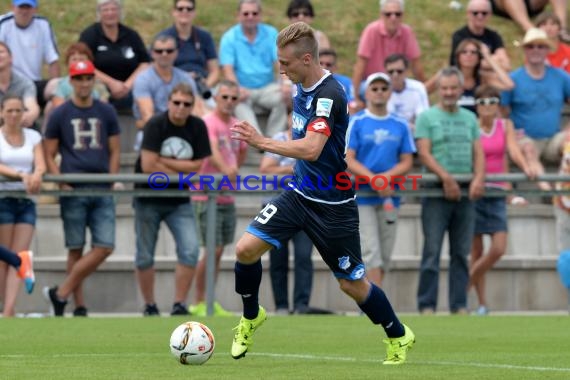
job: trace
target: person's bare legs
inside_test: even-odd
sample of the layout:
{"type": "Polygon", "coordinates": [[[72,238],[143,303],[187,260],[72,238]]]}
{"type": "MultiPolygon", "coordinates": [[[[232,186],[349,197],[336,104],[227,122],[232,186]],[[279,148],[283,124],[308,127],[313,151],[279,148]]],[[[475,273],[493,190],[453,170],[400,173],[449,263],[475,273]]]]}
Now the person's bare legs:
{"type": "MultiPolygon", "coordinates": [[[[0,239],[2,244],[14,252],[18,252],[29,249],[34,231],[34,226],[30,224],[22,224],[10,225],[7,224],[0,226],[0,239]]],[[[15,268],[11,267],[8,270],[5,283],[5,293],[3,313],[4,317],[11,317],[15,315],[15,307],[18,294],[22,281],[18,276],[15,268]]]]}
{"type": "Polygon", "coordinates": [[[100,264],[104,262],[107,257],[112,253],[112,249],[104,247],[93,247],[91,250],[81,257],[81,259],[76,262],[71,271],[67,276],[63,283],[59,285],[56,296],[62,300],[67,299],[82,282],[87,277],[97,269],[100,264]]]}
{"type": "Polygon", "coordinates": [[[142,296],[144,300],[145,304],[150,305],[155,304],[154,293],[154,287],[155,271],[153,267],[145,269],[136,269],[135,273],[136,273],[137,280],[142,296]]]}
{"type": "MultiPolygon", "coordinates": [[[[472,271],[477,261],[480,260],[483,254],[483,236],[480,234],[475,234],[473,238],[470,259],[470,272],[472,271]]],[[[473,286],[476,292],[479,300],[479,287],[478,289],[479,284],[475,283],[470,275],[468,287],[468,292],[473,286]]]]}
{"type": "Polygon", "coordinates": [[[194,276],[195,271],[195,267],[188,266],[177,263],[175,269],[175,296],[174,303],[180,302],[179,303],[185,304],[194,276]]]}
{"type": "MultiPolygon", "coordinates": [[[[206,286],[206,267],[208,256],[207,252],[204,252],[204,254],[198,263],[196,270],[195,302],[197,304],[205,300],[206,286]]],[[[221,258],[224,250],[224,246],[217,246],[215,250],[216,257],[215,264],[215,283],[218,276],[220,265],[221,258]]]]}
{"type": "MultiPolygon", "coordinates": [[[[554,14],[560,19],[561,23],[561,30],[565,30],[567,26],[567,0],[548,0],[551,6],[554,14]]],[[[545,2],[542,0],[539,1],[535,0],[531,0],[531,3],[537,3],[541,4],[545,2]]]]}
{"type": "Polygon", "coordinates": [[[498,232],[491,235],[491,245],[487,254],[480,257],[473,264],[470,271],[470,277],[471,281],[475,286],[480,305],[486,305],[485,288],[485,273],[492,268],[495,264],[504,254],[506,250],[507,240],[507,232],[498,232]]]}
{"type": "MultiPolygon", "coordinates": [[[[512,20],[516,23],[525,31],[529,29],[534,27],[534,25],[530,19],[526,7],[524,0],[495,0],[494,2],[497,9],[501,10],[508,14],[512,20]]],[[[549,0],[531,0],[530,4],[533,10],[536,9],[542,9],[547,4],[549,0]]]]}
{"type": "MultiPolygon", "coordinates": [[[[83,252],[83,248],[76,249],[70,249],[68,252],[66,272],[69,275],[72,271],[73,266],[81,259],[83,252]]],[[[85,306],[84,298],[83,293],[82,282],[80,282],[74,290],[73,295],[74,302],[76,307],[81,306],[85,306]]]]}

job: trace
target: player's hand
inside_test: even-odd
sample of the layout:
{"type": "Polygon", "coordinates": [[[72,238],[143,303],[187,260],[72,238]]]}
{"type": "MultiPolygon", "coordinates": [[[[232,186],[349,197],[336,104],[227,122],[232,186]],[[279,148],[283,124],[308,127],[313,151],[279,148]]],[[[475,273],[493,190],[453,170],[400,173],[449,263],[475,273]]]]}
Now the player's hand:
{"type": "Polygon", "coordinates": [[[246,121],[242,121],[235,124],[229,129],[232,133],[232,139],[243,141],[252,146],[258,148],[258,145],[263,137],[253,126],[246,121]]]}

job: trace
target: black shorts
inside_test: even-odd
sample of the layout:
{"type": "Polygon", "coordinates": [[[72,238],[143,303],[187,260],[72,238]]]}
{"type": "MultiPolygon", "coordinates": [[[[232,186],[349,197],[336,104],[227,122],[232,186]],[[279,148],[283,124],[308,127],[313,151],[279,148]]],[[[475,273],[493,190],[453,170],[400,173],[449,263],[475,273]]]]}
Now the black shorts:
{"type": "MultiPolygon", "coordinates": [[[[541,13],[544,9],[544,7],[543,7],[539,9],[531,9],[531,0],[524,0],[526,11],[530,18],[532,18],[537,15],[541,13]]],[[[492,8],[492,13],[497,16],[509,19],[511,18],[504,10],[500,9],[497,8],[495,2],[492,0],[490,0],[492,8]]]]}
{"type": "Polygon", "coordinates": [[[279,249],[282,243],[289,240],[298,231],[303,230],[309,236],[325,262],[333,272],[335,277],[352,280],[363,278],[365,274],[364,265],[362,261],[360,243],[358,210],[356,202],[352,200],[341,204],[328,204],[308,200],[293,190],[289,190],[274,198],[264,207],[247,228],[246,231],[279,249]]]}

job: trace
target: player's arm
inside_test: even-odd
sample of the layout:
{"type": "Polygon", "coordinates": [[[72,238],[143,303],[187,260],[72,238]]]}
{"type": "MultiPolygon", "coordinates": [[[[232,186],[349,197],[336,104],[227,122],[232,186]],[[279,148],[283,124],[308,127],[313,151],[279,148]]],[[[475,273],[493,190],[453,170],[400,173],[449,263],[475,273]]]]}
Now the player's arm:
{"type": "Polygon", "coordinates": [[[330,128],[325,118],[317,118],[310,123],[305,137],[301,139],[285,141],[278,141],[271,138],[260,135],[255,128],[245,121],[242,121],[234,125],[231,129],[235,134],[233,138],[239,140],[247,142],[250,145],[260,150],[266,151],[293,158],[309,161],[314,161],[318,159],[327,140],[330,135],[330,128]]]}

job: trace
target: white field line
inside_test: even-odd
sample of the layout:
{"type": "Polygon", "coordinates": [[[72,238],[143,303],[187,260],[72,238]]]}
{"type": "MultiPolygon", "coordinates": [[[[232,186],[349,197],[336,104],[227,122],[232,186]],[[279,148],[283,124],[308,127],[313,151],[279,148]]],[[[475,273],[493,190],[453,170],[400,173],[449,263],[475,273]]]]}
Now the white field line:
{"type": "MultiPolygon", "coordinates": [[[[500,364],[472,362],[436,361],[417,361],[412,359],[406,365],[456,366],[461,367],[490,368],[533,371],[538,372],[557,372],[570,373],[570,367],[564,367],[525,366],[520,365],[500,364]]],[[[0,354],[0,359],[24,359],[28,360],[31,358],[60,358],[103,357],[123,357],[160,356],[169,356],[169,353],[142,353],[138,352],[126,353],[119,354],[115,353],[106,354],[102,353],[55,354],[39,355],[35,355],[31,353],[21,354],[0,354]]],[[[343,357],[320,355],[294,354],[262,353],[248,353],[247,356],[255,356],[301,360],[317,360],[351,362],[362,362],[381,363],[382,359],[369,359],[353,357],[343,357]]]]}

